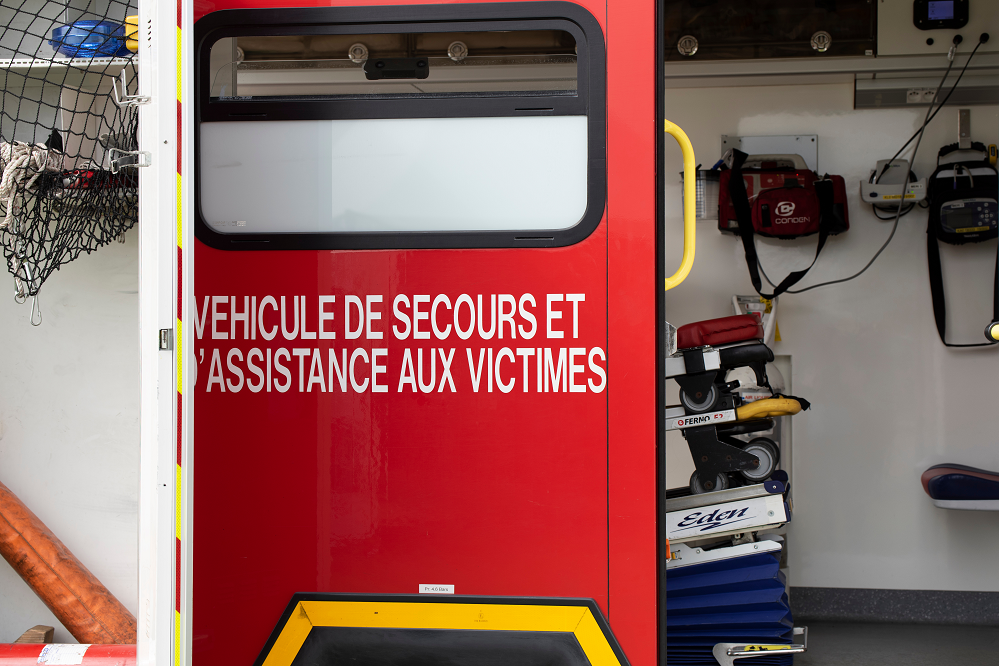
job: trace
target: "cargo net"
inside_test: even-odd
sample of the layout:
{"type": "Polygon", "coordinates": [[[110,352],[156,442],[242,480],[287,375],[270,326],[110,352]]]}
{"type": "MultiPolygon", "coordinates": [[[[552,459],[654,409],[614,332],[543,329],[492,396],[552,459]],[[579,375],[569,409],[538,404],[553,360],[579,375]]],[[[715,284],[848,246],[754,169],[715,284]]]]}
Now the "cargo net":
{"type": "Polygon", "coordinates": [[[116,239],[123,242],[123,234],[135,224],[138,216],[137,177],[137,109],[126,97],[138,92],[134,53],[137,47],[134,19],[130,26],[125,18],[137,14],[136,5],[112,0],[0,0],[0,75],[4,81],[0,109],[0,242],[9,272],[13,275],[16,301],[32,299],[31,322],[36,325],[42,321],[38,295],[41,286],[59,267],[116,239]]]}

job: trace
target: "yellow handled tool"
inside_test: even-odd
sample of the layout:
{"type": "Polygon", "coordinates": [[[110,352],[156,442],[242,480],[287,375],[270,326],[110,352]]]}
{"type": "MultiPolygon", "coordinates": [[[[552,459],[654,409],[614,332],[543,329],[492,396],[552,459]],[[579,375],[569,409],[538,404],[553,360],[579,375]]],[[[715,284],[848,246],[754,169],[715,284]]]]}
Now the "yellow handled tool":
{"type": "Polygon", "coordinates": [[[127,49],[133,52],[138,52],[138,15],[127,16],[125,21],[126,33],[125,32],[126,40],[125,45],[127,49]]]}
{"type": "Polygon", "coordinates": [[[772,417],[789,416],[801,412],[801,405],[798,400],[786,398],[767,398],[744,404],[736,409],[736,416],[738,421],[772,417]]]}
{"type": "Polygon", "coordinates": [[[679,285],[688,275],[692,267],[695,255],[696,227],[696,165],[694,152],[691,144],[685,132],[679,127],[666,119],[665,124],[665,132],[669,134],[676,140],[680,147],[683,155],[684,191],[683,215],[684,221],[684,238],[683,255],[681,265],[675,274],[665,279],[665,290],[669,290],[679,285]]]}

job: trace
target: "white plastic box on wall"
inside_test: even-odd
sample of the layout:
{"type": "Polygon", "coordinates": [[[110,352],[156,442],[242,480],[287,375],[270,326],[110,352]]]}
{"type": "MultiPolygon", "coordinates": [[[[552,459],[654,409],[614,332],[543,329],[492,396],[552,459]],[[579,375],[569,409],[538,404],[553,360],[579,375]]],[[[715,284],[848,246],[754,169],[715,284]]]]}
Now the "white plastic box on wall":
{"type": "Polygon", "coordinates": [[[916,27],[913,20],[913,0],[879,0],[877,11],[877,56],[893,56],[947,54],[954,37],[959,34],[964,38],[962,51],[967,52],[976,44],[981,33],[990,32],[992,39],[982,46],[977,53],[982,54],[999,52],[999,2],[995,0],[969,0],[968,22],[963,28],[922,30],[916,27]],[[932,38],[932,45],[926,42],[932,38]]]}

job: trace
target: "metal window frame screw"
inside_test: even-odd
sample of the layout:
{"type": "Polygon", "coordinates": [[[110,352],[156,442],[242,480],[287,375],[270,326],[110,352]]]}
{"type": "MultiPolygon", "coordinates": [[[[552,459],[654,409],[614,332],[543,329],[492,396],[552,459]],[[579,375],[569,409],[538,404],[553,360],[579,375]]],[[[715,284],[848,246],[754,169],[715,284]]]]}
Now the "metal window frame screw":
{"type": "Polygon", "coordinates": [[[677,43],[677,49],[680,54],[687,57],[695,55],[699,47],[699,43],[695,36],[687,34],[681,37],[677,43]]]}
{"type": "Polygon", "coordinates": [[[820,53],[824,53],[828,51],[832,42],[832,37],[827,31],[821,30],[816,32],[811,36],[810,43],[811,47],[816,51],[820,53]]]}
{"type": "Polygon", "coordinates": [[[355,43],[348,48],[348,56],[351,61],[356,64],[362,64],[368,60],[369,56],[369,49],[364,43],[355,43]]]}
{"type": "Polygon", "coordinates": [[[454,41],[449,45],[447,53],[449,57],[452,61],[459,62],[463,61],[469,55],[469,50],[466,44],[461,41],[454,41]]]}
{"type": "Polygon", "coordinates": [[[773,510],[772,512],[772,510],[768,512],[768,516],[773,517],[775,515],[773,510]]]}

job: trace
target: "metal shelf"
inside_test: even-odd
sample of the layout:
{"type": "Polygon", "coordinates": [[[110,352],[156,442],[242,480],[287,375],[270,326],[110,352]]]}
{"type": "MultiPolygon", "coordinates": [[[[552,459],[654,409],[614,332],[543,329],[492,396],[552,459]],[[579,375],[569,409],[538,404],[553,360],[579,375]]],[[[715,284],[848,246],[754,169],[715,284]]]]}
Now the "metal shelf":
{"type": "MultiPolygon", "coordinates": [[[[939,76],[948,63],[943,55],[914,55],[910,56],[893,56],[819,57],[792,59],[765,59],[751,60],[666,62],[664,74],[667,88],[778,85],[840,81],[844,82],[886,76],[939,76]]],[[[969,74],[984,73],[999,66],[999,53],[978,53],[968,69],[969,74]]],[[[966,52],[955,65],[955,70],[965,62],[966,52]]]]}
{"type": "Polygon", "coordinates": [[[53,59],[8,59],[0,60],[0,88],[5,89],[13,87],[39,87],[44,82],[82,88],[97,87],[105,77],[118,75],[126,67],[135,67],[134,59],[126,58],[57,58],[53,59]]]}

